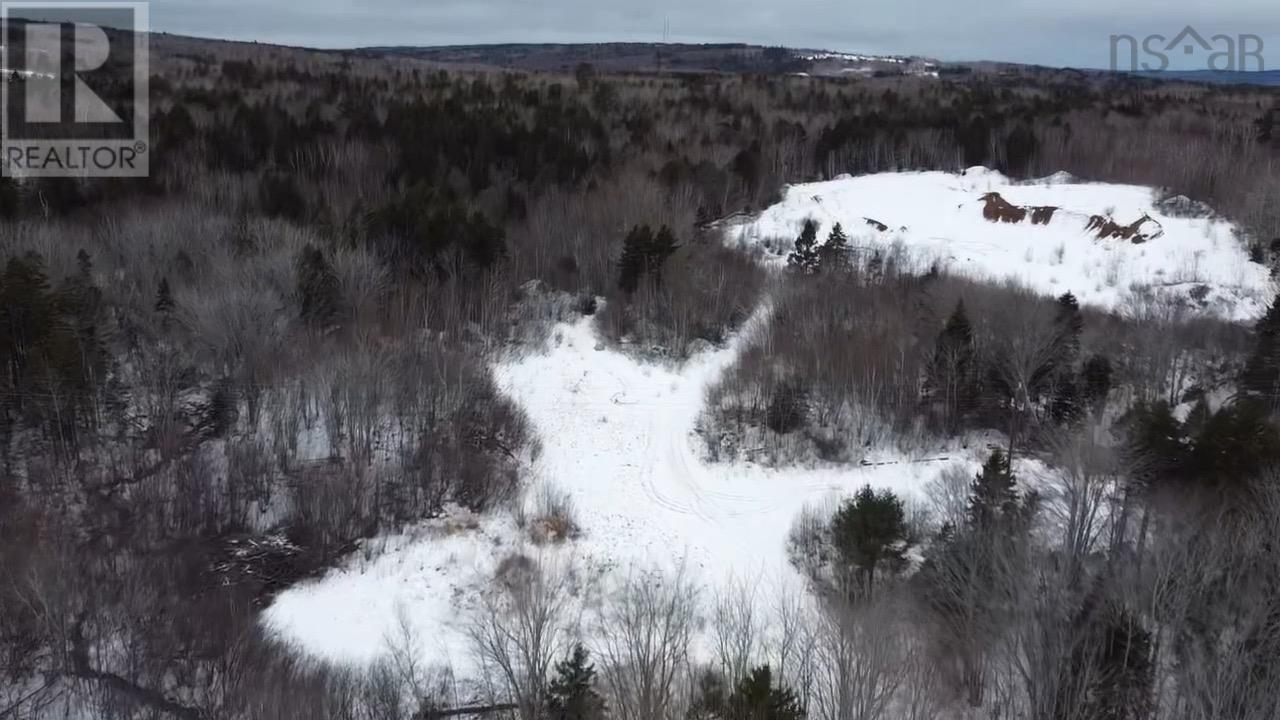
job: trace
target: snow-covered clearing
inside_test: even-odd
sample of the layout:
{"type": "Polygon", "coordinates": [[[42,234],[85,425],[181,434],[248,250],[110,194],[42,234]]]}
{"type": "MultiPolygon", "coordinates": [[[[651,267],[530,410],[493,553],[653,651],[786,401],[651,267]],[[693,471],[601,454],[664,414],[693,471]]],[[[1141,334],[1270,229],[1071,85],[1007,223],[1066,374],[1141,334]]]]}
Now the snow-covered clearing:
{"type": "MultiPolygon", "coordinates": [[[[953,465],[975,470],[984,453],[974,450],[939,459],[876,455],[877,465],[771,469],[749,464],[709,464],[694,430],[707,390],[735,359],[748,332],[741,332],[725,347],[699,355],[680,365],[651,364],[603,345],[590,317],[556,327],[546,350],[509,358],[494,368],[499,385],[529,413],[542,448],[525,469],[527,507],[549,486],[571,499],[580,535],[564,543],[536,546],[516,514],[503,511],[476,518],[459,512],[365,544],[343,567],[282,593],[266,613],[267,625],[308,652],[338,662],[363,665],[386,653],[404,621],[423,660],[465,670],[474,664],[466,634],[469,609],[505,560],[518,552],[572,564],[581,579],[600,572],[616,578],[631,568],[668,570],[682,566],[712,591],[736,581],[794,584],[799,577],[786,560],[786,542],[793,520],[806,505],[822,505],[867,484],[918,499],[927,483],[953,465]]],[[[1021,185],[980,167],[961,175],[942,173],[883,174],[789,187],[783,201],[749,222],[726,229],[729,241],[761,249],[776,262],[786,256],[806,217],[822,223],[820,237],[840,221],[855,247],[902,251],[926,267],[935,261],[973,277],[1018,281],[1046,294],[1074,293],[1085,303],[1122,311],[1151,297],[1178,298],[1238,320],[1256,316],[1270,299],[1272,285],[1265,268],[1251,263],[1231,224],[1212,217],[1189,218],[1166,215],[1148,188],[1080,183],[1059,177],[1021,185]],[[1022,222],[993,222],[983,217],[989,192],[997,192],[1014,215],[1025,208],[1022,222]],[[1096,215],[1146,240],[1102,239],[1086,225],[1096,215]],[[1056,208],[1046,223],[1042,205],[1056,208]]],[[[1043,482],[1043,466],[1019,468],[1020,477],[1043,482]]],[[[758,312],[752,323],[767,322],[767,309],[758,312]]]]}
{"type": "Polygon", "coordinates": [[[1259,317],[1275,291],[1266,267],[1252,262],[1232,223],[1217,217],[1174,217],[1175,204],[1161,203],[1150,187],[1080,182],[1064,174],[1026,183],[1014,182],[996,172],[978,166],[960,174],[940,172],[885,173],[788,186],[782,200],[752,220],[727,229],[729,242],[762,250],[766,256],[784,259],[807,218],[818,222],[821,241],[834,223],[840,222],[854,247],[888,251],[896,246],[922,269],[935,262],[955,273],[979,279],[1012,280],[1039,292],[1055,296],[1070,291],[1083,303],[1115,311],[1138,307],[1147,298],[1172,298],[1227,318],[1242,320],[1259,317]],[[1015,208],[1057,207],[1046,224],[1035,224],[1031,211],[1019,222],[994,222],[984,217],[985,195],[994,192],[1015,208]],[[1140,230],[1150,238],[1140,243],[1115,237],[1102,239],[1087,227],[1095,215],[1125,227],[1147,217],[1140,230]]]}
{"type": "Polygon", "coordinates": [[[574,502],[581,537],[558,546],[535,549],[510,514],[429,522],[407,535],[384,539],[321,580],[285,591],[267,612],[267,623],[309,652],[342,662],[367,663],[387,649],[387,638],[397,634],[397,613],[402,613],[415,627],[425,659],[466,667],[471,661],[465,632],[466,610],[478,589],[488,584],[501,560],[516,551],[563,555],[588,572],[638,568],[674,569],[682,564],[699,581],[713,583],[742,579],[790,584],[797,576],[785,560],[786,538],[794,518],[806,503],[820,503],[868,484],[917,498],[924,484],[951,463],[975,464],[969,459],[923,462],[885,456],[882,466],[771,470],[751,465],[711,465],[702,460],[694,428],[708,385],[735,359],[742,333],[725,348],[704,354],[679,367],[654,366],[600,345],[590,317],[556,329],[549,351],[517,358],[496,368],[499,383],[528,411],[543,447],[529,471],[531,499],[546,482],[568,494],[574,502]]]}

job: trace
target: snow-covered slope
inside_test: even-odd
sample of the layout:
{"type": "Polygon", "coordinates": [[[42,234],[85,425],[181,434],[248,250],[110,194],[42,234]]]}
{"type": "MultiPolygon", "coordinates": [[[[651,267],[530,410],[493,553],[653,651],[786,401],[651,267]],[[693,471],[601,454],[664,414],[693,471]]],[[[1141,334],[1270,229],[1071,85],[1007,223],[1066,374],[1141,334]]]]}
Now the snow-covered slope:
{"type": "Polygon", "coordinates": [[[820,223],[819,240],[839,221],[855,247],[887,249],[897,245],[923,269],[935,261],[955,273],[982,279],[1013,280],[1045,294],[1074,293],[1083,303],[1122,311],[1139,305],[1146,298],[1172,299],[1231,319],[1246,320],[1259,316],[1274,293],[1267,268],[1251,262],[1233,224],[1216,217],[1180,217],[1172,204],[1159,202],[1150,187],[1079,182],[1064,173],[1030,183],[1014,183],[995,171],[973,167],[962,175],[940,172],[882,173],[788,187],[782,200],[751,221],[728,229],[728,241],[762,249],[769,257],[784,258],[808,217],[820,223]],[[1140,242],[1116,236],[1101,238],[1098,225],[1113,222],[1111,230],[1124,232],[1132,225],[1140,242]],[[986,216],[989,203],[996,219],[986,216]],[[1037,215],[1035,209],[1055,208],[1037,215]]]}
{"type": "MultiPolygon", "coordinates": [[[[646,364],[601,345],[589,317],[558,327],[548,352],[521,357],[496,368],[501,383],[529,414],[544,448],[529,471],[531,497],[536,497],[539,485],[550,482],[573,498],[582,536],[552,551],[594,571],[686,567],[697,580],[713,583],[739,578],[790,583],[795,576],[785,559],[786,538],[794,518],[806,503],[819,503],[867,484],[892,489],[906,497],[917,496],[925,483],[949,465],[973,461],[917,462],[885,455],[881,466],[773,471],[750,465],[708,465],[695,450],[702,445],[693,433],[706,388],[736,357],[738,341],[673,368],[646,364]]],[[[430,522],[412,533],[387,539],[321,580],[285,591],[267,612],[267,623],[306,650],[337,660],[366,663],[384,652],[400,611],[418,631],[423,657],[466,667],[469,661],[464,612],[478,588],[490,581],[499,562],[515,550],[537,553],[510,517],[500,513],[488,518],[430,522]]]]}

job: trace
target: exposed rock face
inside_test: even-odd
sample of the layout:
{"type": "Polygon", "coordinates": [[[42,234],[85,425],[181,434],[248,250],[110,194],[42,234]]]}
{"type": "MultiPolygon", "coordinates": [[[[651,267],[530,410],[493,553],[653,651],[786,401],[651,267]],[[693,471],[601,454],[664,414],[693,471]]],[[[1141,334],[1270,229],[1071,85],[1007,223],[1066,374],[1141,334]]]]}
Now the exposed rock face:
{"type": "Polygon", "coordinates": [[[1005,200],[998,192],[988,192],[980,198],[984,201],[983,215],[985,219],[992,222],[1019,223],[1026,219],[1027,213],[1026,209],[1014,205],[1005,200]]]}
{"type": "Polygon", "coordinates": [[[986,220],[993,222],[1020,223],[1026,220],[1030,216],[1032,224],[1041,225],[1048,224],[1057,210],[1057,206],[1034,206],[1024,207],[1013,205],[996,192],[988,192],[980,198],[984,201],[983,215],[986,220]]]}
{"type": "Polygon", "coordinates": [[[1121,225],[1109,216],[1092,215],[1085,229],[1094,232],[1098,239],[1120,239],[1129,240],[1136,244],[1140,244],[1163,235],[1163,228],[1160,223],[1144,213],[1142,217],[1127,225],[1121,225]]]}

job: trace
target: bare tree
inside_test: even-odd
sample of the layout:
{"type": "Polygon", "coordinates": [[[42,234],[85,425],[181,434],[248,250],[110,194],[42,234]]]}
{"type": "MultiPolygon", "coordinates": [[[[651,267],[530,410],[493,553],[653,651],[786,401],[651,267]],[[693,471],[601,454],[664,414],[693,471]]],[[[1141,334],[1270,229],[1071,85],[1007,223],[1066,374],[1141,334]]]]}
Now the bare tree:
{"type": "Polygon", "coordinates": [[[571,575],[565,567],[551,563],[531,560],[522,556],[514,556],[504,563],[506,571],[497,580],[498,586],[482,596],[468,630],[476,656],[485,670],[496,672],[522,720],[536,720],[540,715],[549,672],[555,661],[567,653],[577,626],[577,613],[572,604],[571,575]]]}
{"type": "Polygon", "coordinates": [[[698,591],[681,568],[670,576],[633,570],[616,593],[605,605],[600,617],[595,653],[600,660],[601,676],[608,691],[610,707],[620,720],[658,720],[681,717],[684,700],[681,694],[689,667],[690,642],[698,615],[698,591]]]}

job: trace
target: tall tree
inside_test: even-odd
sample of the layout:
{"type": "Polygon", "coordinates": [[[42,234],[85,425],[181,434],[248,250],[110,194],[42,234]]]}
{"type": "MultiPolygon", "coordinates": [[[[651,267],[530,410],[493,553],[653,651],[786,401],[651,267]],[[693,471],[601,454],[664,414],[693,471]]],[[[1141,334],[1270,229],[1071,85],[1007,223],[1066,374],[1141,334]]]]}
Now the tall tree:
{"type": "Polygon", "coordinates": [[[817,272],[820,266],[820,259],[817,245],[817,224],[811,219],[806,219],[801,232],[795,241],[794,250],[788,255],[788,265],[792,268],[806,274],[811,274],[817,272]]]}
{"type": "Polygon", "coordinates": [[[302,321],[312,327],[322,329],[329,326],[336,321],[341,309],[341,293],[338,279],[332,267],[321,250],[309,243],[301,250],[296,268],[296,283],[302,321]]]}
{"type": "Polygon", "coordinates": [[[841,224],[837,222],[832,227],[825,242],[819,249],[819,264],[822,269],[829,270],[837,269],[845,265],[848,261],[849,246],[848,238],[844,232],[841,224]]]}
{"type": "Polygon", "coordinates": [[[650,277],[656,285],[661,283],[662,267],[670,256],[679,248],[679,244],[670,228],[664,225],[656,233],[647,225],[639,225],[632,228],[624,241],[623,252],[619,262],[619,273],[618,286],[624,293],[631,294],[638,289],[643,278],[650,277]]]}
{"type": "Polygon", "coordinates": [[[926,391],[941,403],[944,413],[944,423],[949,431],[956,431],[963,416],[974,409],[978,395],[977,357],[972,326],[967,316],[962,299],[956,305],[935,342],[935,346],[927,368],[926,391]]]}
{"type": "Polygon", "coordinates": [[[980,531],[990,531],[1017,515],[1019,510],[1019,498],[1015,478],[1012,472],[1009,460],[1002,450],[996,447],[971,485],[971,494],[968,512],[968,519],[973,528],[980,531]]]}
{"type": "Polygon", "coordinates": [[[1264,315],[1255,326],[1254,335],[1254,347],[1248,359],[1240,380],[1240,392],[1246,397],[1263,404],[1269,411],[1273,412],[1280,408],[1280,300],[1274,299],[1264,315]]]}

